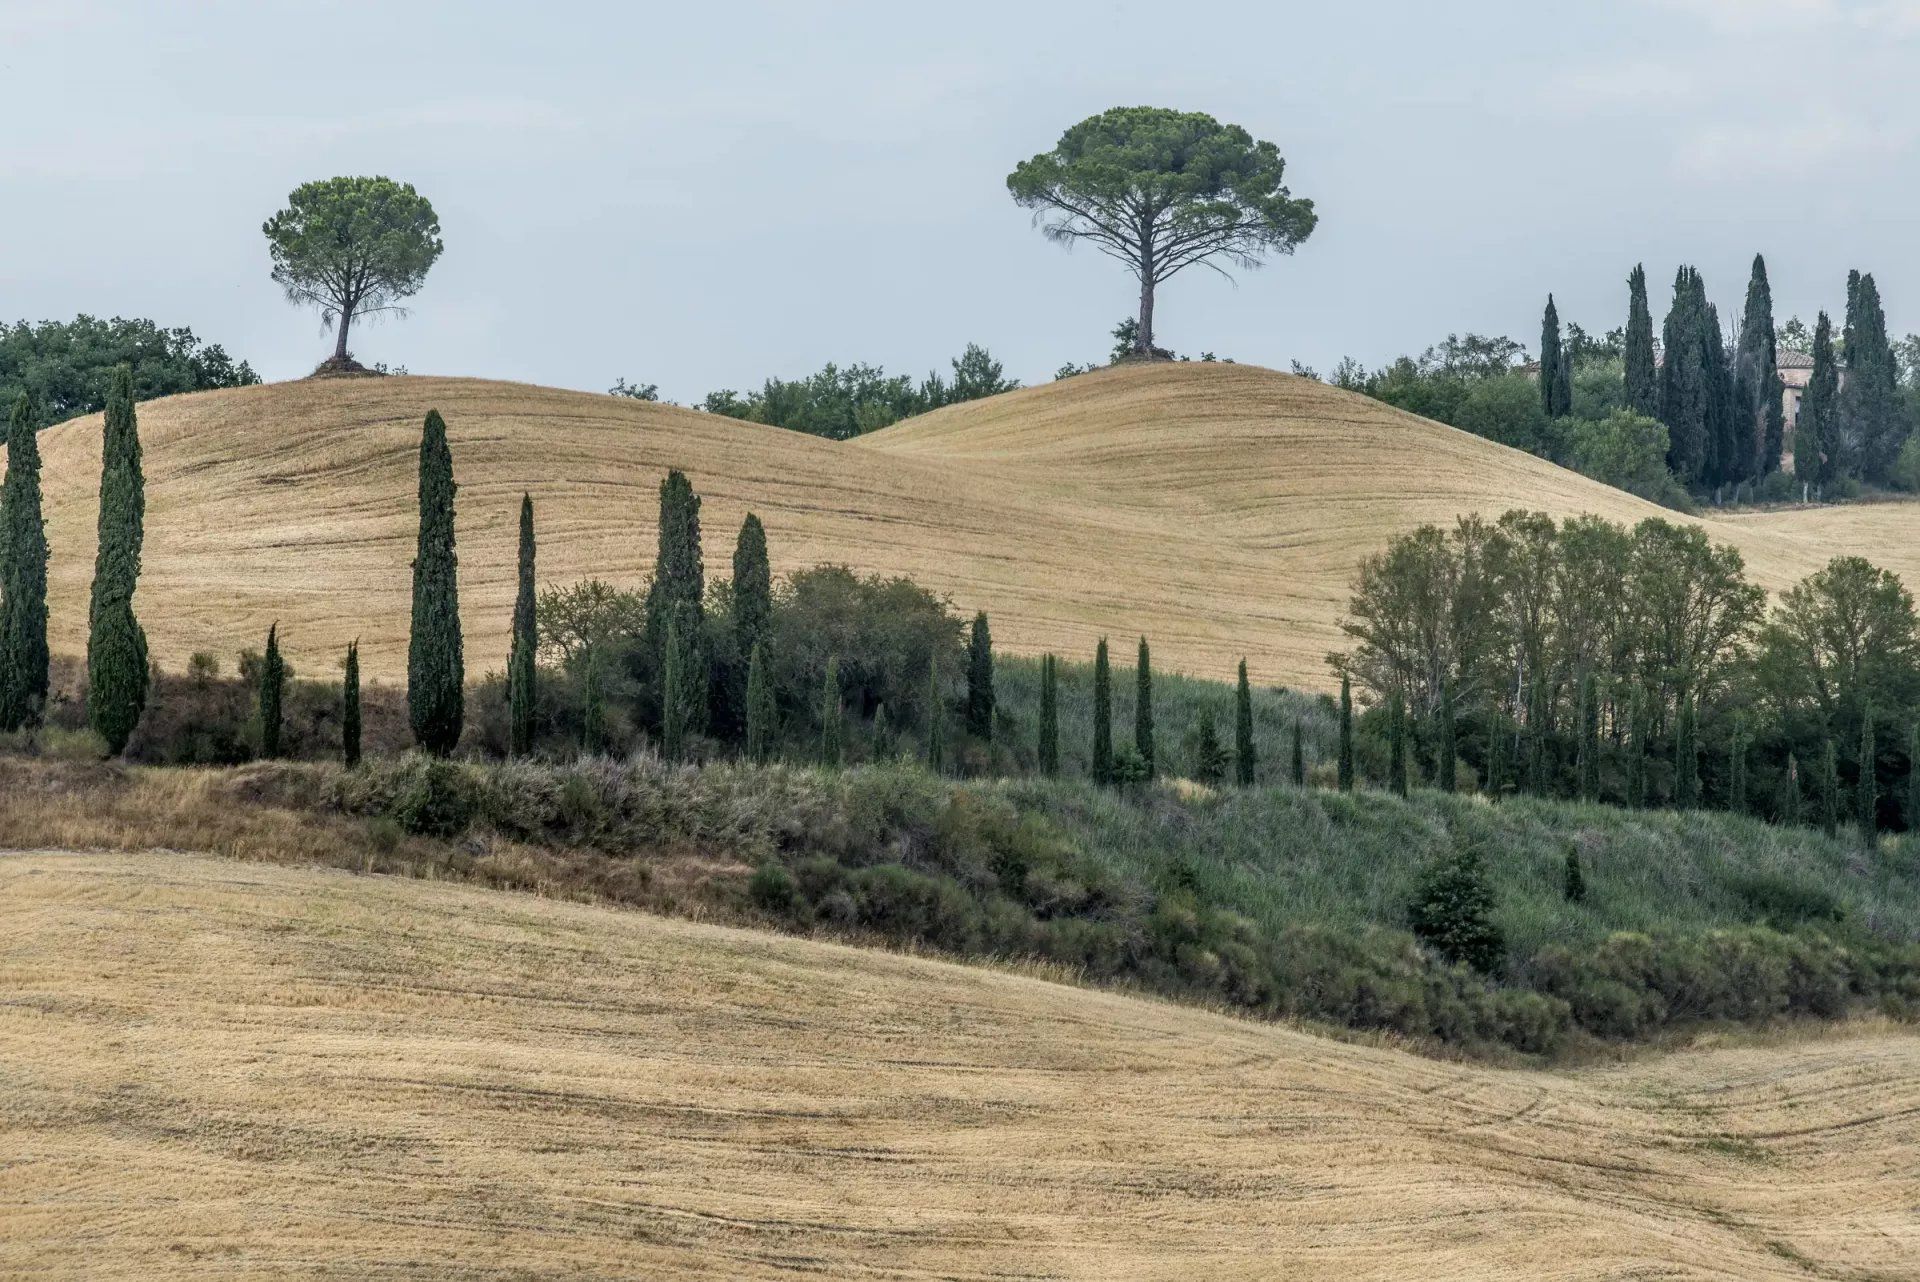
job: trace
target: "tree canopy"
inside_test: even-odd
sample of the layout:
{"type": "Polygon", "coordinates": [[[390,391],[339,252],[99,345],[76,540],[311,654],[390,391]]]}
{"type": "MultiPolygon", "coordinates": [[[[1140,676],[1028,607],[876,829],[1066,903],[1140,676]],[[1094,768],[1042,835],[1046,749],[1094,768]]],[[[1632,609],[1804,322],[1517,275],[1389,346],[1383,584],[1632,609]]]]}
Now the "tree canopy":
{"type": "Polygon", "coordinates": [[[1314,230],[1317,220],[1311,200],[1294,199],[1283,182],[1285,163],[1276,146],[1205,114],[1150,107],[1114,108],[1069,127],[1054,148],[1019,164],[1006,180],[1015,202],[1030,210],[1048,238],[1068,246],[1081,241],[1126,264],[1141,285],[1135,353],[1152,355],[1154,290],[1162,283],[1197,262],[1226,274],[1217,259],[1249,269],[1271,254],[1288,254],[1314,230]]]}
{"type": "Polygon", "coordinates": [[[431,204],[410,185],[377,177],[341,177],[306,183],[290,194],[288,206],[263,224],[273,263],[272,275],[292,303],[319,307],[325,323],[336,325],[335,362],[347,361],[349,327],[357,317],[398,309],[398,301],[417,293],[443,248],[438,220],[431,204]]]}
{"type": "Polygon", "coordinates": [[[257,384],[261,379],[245,361],[235,362],[220,345],[203,343],[189,328],[164,329],[149,319],[116,317],[106,321],[83,313],[71,321],[0,323],[0,405],[12,406],[24,392],[30,398],[30,423],[37,428],[105,409],[115,370],[124,364],[128,369],[135,401],[185,392],[257,384]]]}

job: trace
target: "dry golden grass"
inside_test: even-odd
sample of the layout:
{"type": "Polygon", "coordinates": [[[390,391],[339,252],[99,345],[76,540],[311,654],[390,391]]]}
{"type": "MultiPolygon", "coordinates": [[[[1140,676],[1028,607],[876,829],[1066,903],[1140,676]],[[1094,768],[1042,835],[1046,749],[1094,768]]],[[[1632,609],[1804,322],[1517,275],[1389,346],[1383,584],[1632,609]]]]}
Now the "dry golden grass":
{"type": "Polygon", "coordinates": [[[1874,1026],[1807,1040],[1680,1053],[1604,1069],[1545,1075],[1446,1064],[1164,1004],[907,957],[468,888],[177,854],[21,854],[0,857],[0,1275],[37,1278],[282,1277],[398,1278],[695,1277],[1473,1279],[1911,1279],[1920,1251],[1920,1038],[1874,1026]]]}
{"type": "MultiPolygon", "coordinates": [[[[357,635],[369,676],[392,680],[404,672],[418,432],[425,410],[437,406],[448,419],[458,479],[462,598],[472,673],[503,667],[510,613],[518,494],[531,489],[538,507],[542,581],[563,582],[590,575],[636,583],[652,564],[657,483],[667,467],[683,467],[700,492],[711,571],[725,574],[735,530],[749,508],[762,515],[781,571],[829,560],[916,579],[994,617],[996,640],[1015,651],[1089,655],[1098,635],[1149,633],[1164,665],[1223,678],[1243,653],[1257,679],[1321,688],[1356,562],[1414,525],[1519,506],[1632,521],[1660,510],[1542,461],[1318,383],[1244,365],[1193,364],[1117,368],[942,411],[848,444],[605,396],[486,381],[426,378],[309,381],[171,398],[141,406],[150,507],[139,608],[161,662],[177,669],[191,652],[256,646],[276,618],[297,668],[319,675],[357,635]]],[[[1711,533],[1742,548],[1757,580],[1777,590],[1844,550],[1920,563],[1920,503],[1709,521],[1711,533]]],[[[100,430],[97,416],[53,428],[43,437],[56,649],[80,651],[92,565],[100,430]]]]}

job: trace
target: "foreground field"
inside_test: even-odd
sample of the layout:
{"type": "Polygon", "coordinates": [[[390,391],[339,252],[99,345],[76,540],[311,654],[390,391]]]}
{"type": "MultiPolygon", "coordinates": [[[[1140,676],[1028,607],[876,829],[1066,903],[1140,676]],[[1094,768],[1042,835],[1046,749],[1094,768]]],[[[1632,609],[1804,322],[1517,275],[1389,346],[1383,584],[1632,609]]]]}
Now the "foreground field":
{"type": "MultiPolygon", "coordinates": [[[[504,667],[519,493],[530,489],[539,507],[541,580],[558,584],[591,575],[634,584],[651,568],[658,480],[669,466],[686,470],[701,493],[710,569],[725,574],[736,529],[749,508],[765,519],[777,570],[839,560],[864,571],[911,575],[970,609],[990,610],[997,642],[1012,650],[1089,656],[1099,634],[1152,636],[1162,665],[1224,680],[1244,653],[1256,679],[1320,689],[1357,561],[1415,525],[1522,505],[1564,516],[1590,512],[1629,523],[1662,510],[1532,457],[1319,383],[1249,366],[1194,364],[1112,369],[944,410],[845,444],[665,406],[501,382],[413,377],[292,383],[168,398],[141,406],[149,507],[139,609],[162,665],[179,672],[192,652],[257,647],[274,620],[297,669],[318,676],[359,636],[369,676],[392,680],[404,672],[420,419],[433,406],[448,418],[459,486],[461,589],[471,672],[504,667]]],[[[1920,572],[1920,504],[1900,503],[1710,521],[1711,533],[1744,551],[1756,582],[1777,590],[1845,551],[1920,572]]],[[[97,415],[53,428],[43,435],[55,650],[81,653],[94,548],[100,429],[97,415]]]]}
{"type": "Polygon", "coordinates": [[[182,856],[31,854],[0,856],[0,1275],[73,1278],[691,1276],[1475,1279],[1910,1277],[1920,1250],[1920,1038],[1878,1029],[1797,1044],[1698,1051],[1554,1076],[1462,1067],[1014,975],[493,892],[182,856]]]}

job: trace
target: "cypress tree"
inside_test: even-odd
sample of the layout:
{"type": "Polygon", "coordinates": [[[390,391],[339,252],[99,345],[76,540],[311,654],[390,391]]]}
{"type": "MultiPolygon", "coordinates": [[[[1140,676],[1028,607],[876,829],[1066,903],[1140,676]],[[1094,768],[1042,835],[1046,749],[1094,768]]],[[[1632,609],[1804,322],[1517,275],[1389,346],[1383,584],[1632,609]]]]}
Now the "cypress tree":
{"type": "Polygon", "coordinates": [[[945,709],[944,698],[939,679],[938,661],[930,663],[929,669],[927,703],[927,735],[926,756],[929,770],[936,774],[943,773],[946,764],[945,725],[945,709]]]}
{"type": "Polygon", "coordinates": [[[746,749],[749,760],[756,762],[766,762],[771,752],[776,711],[765,641],[760,639],[753,647],[749,660],[746,695],[746,749]]]}
{"type": "Polygon", "coordinates": [[[22,392],[13,407],[7,444],[8,469],[0,494],[0,548],[6,557],[0,571],[0,730],[11,732],[41,722],[49,685],[46,594],[48,551],[41,503],[41,460],[30,399],[22,392]]]}
{"type": "Polygon", "coordinates": [[[520,513],[517,592],[512,623],[508,676],[510,723],[510,752],[517,757],[532,752],[535,728],[537,631],[535,571],[536,551],[531,494],[524,493],[520,513]]]}
{"type": "Polygon", "coordinates": [[[1505,718],[1496,711],[1490,715],[1487,724],[1487,747],[1485,759],[1485,777],[1483,783],[1483,791],[1490,800],[1499,800],[1506,784],[1507,762],[1507,734],[1501,723],[1505,718]]]}
{"type": "Polygon", "coordinates": [[[1581,799],[1588,802],[1598,801],[1600,778],[1599,704],[1594,676],[1590,672],[1580,685],[1579,732],[1576,768],[1578,792],[1581,799]]]}
{"type": "Polygon", "coordinates": [[[705,585],[699,516],[700,500],[685,474],[674,468],[662,481],[659,492],[658,540],[654,576],[649,588],[646,607],[649,640],[657,653],[664,645],[670,618],[678,614],[689,621],[688,626],[696,631],[704,608],[705,585]]]}
{"type": "Polygon", "coordinates": [[[764,527],[756,514],[747,513],[739,533],[733,557],[732,598],[733,621],[739,654],[750,656],[762,637],[772,612],[772,585],[770,561],[764,527]]]}
{"type": "Polygon", "coordinates": [[[1811,486],[1820,486],[1837,475],[1841,452],[1838,436],[1838,410],[1839,372],[1832,344],[1831,320],[1823,310],[1817,318],[1813,348],[1813,367],[1796,416],[1793,444],[1794,471],[1796,476],[1811,486]]]}
{"type": "Polygon", "coordinates": [[[1736,731],[1730,739],[1728,777],[1728,809],[1735,814],[1746,814],[1749,808],[1748,789],[1748,747],[1743,732],[1736,731]]]}
{"type": "Polygon", "coordinates": [[[145,635],[134,615],[132,601],[140,570],[144,517],[144,482],[130,367],[123,364],[114,369],[105,410],[96,559],[89,618],[87,711],[90,725],[101,736],[111,756],[121,753],[138,723],[148,695],[149,669],[145,635]]]}
{"type": "Polygon", "coordinates": [[[1777,335],[1774,321],[1770,285],[1763,256],[1755,254],[1741,327],[1735,375],[1744,379],[1752,395],[1755,412],[1753,428],[1757,451],[1753,475],[1764,475],[1778,470],[1781,460],[1784,426],[1783,400],[1777,365],[1777,335]]]}
{"type": "Polygon", "coordinates": [[[1305,787],[1307,780],[1307,774],[1303,741],[1303,730],[1300,720],[1296,718],[1292,724],[1291,731],[1290,777],[1295,787],[1305,787]]]}
{"type": "Polygon", "coordinates": [[[1353,709],[1350,677],[1343,674],[1341,688],[1337,772],[1339,791],[1352,792],[1355,785],[1353,728],[1353,709]]]}
{"type": "Polygon", "coordinates": [[[684,616],[676,610],[667,616],[665,641],[663,654],[661,746],[663,755],[670,761],[678,761],[685,751],[688,720],[689,691],[691,680],[687,639],[683,627],[684,616]]]}
{"type": "Polygon", "coordinates": [[[1676,275],[1673,302],[1663,327],[1664,361],[1660,367],[1660,416],[1670,431],[1668,466],[1685,484],[1711,482],[1714,447],[1712,436],[1712,375],[1707,338],[1717,328],[1710,318],[1703,279],[1695,269],[1682,266],[1676,275]]]}
{"type": "Polygon", "coordinates": [[[1560,325],[1556,305],[1550,293],[1543,315],[1540,360],[1539,384],[1543,411],[1550,419],[1565,415],[1570,407],[1570,364],[1563,350],[1560,325]],[[1563,388],[1567,399],[1562,401],[1563,388]]]}
{"type": "Polygon", "coordinates": [[[1869,706],[1862,713],[1857,782],[1855,792],[1856,811],[1855,821],[1863,841],[1872,842],[1877,830],[1878,789],[1876,768],[1877,756],[1873,711],[1869,706]]]}
{"type": "Polygon", "coordinates": [[[582,748],[588,755],[599,755],[605,752],[607,744],[607,730],[603,664],[598,644],[588,648],[584,661],[583,691],[582,748]]]}
{"type": "Polygon", "coordinates": [[[1906,825],[1909,832],[1920,832],[1920,722],[1916,722],[1910,731],[1908,746],[1906,825]]]}
{"type": "Polygon", "coordinates": [[[1042,658],[1038,742],[1038,762],[1042,775],[1055,778],[1059,772],[1059,751],[1057,661],[1051,653],[1042,658]]]}
{"type": "Polygon", "coordinates": [[[1824,744],[1821,787],[1822,813],[1822,829],[1830,837],[1838,832],[1840,807],[1837,755],[1833,739],[1829,737],[1824,744]]]}
{"type": "Polygon", "coordinates": [[[1629,277],[1630,303],[1624,354],[1626,403],[1629,410],[1647,417],[1658,417],[1660,412],[1659,389],[1652,322],[1644,266],[1636,265],[1629,277]]]}
{"type": "Polygon", "coordinates": [[[1650,794],[1652,731],[1644,690],[1636,685],[1632,695],[1630,715],[1632,742],[1627,761],[1629,772],[1628,788],[1630,805],[1636,808],[1644,808],[1648,805],[1650,794]]]}
{"type": "Polygon", "coordinates": [[[413,566],[413,591],[409,659],[408,706],[415,743],[430,753],[443,756],[451,752],[459,740],[463,722],[464,668],[457,586],[454,514],[455,484],[445,425],[436,409],[426,415],[419,455],[419,527],[416,557],[413,566]]]}
{"type": "Polygon", "coordinates": [[[827,660],[821,692],[819,713],[821,722],[821,760],[824,765],[835,766],[841,765],[844,757],[844,710],[837,655],[827,660]]]}
{"type": "Polygon", "coordinates": [[[362,758],[362,723],[359,664],[356,639],[347,649],[344,665],[342,708],[342,756],[345,767],[349,769],[357,767],[362,758]]]}
{"type": "Polygon", "coordinates": [[[1850,453],[1864,479],[1882,483],[1888,478],[1906,433],[1898,386],[1899,369],[1888,338],[1880,296],[1872,274],[1851,274],[1844,344],[1846,377],[1842,380],[1839,400],[1843,439],[1851,443],[1850,453]]]}
{"type": "Polygon", "coordinates": [[[1692,701],[1683,697],[1679,709],[1674,751],[1674,768],[1675,772],[1674,801],[1676,808],[1685,809],[1697,808],[1700,800],[1696,715],[1692,701]]]}
{"type": "Polygon", "coordinates": [[[1457,760],[1458,754],[1457,721],[1451,680],[1443,679],[1441,686],[1436,782],[1442,792],[1451,794],[1457,790],[1457,760]]]}
{"type": "Polygon", "coordinates": [[[281,753],[285,668],[278,644],[277,623],[270,626],[263,659],[260,666],[256,696],[261,758],[276,759],[281,753]]]}
{"type": "Polygon", "coordinates": [[[1244,657],[1239,661],[1236,691],[1235,716],[1235,782],[1242,787],[1250,787],[1254,784],[1257,764],[1251,694],[1246,661],[1244,657]]]}
{"type": "Polygon", "coordinates": [[[1587,886],[1577,846],[1569,844],[1563,870],[1563,897],[1567,903],[1583,903],[1587,896],[1587,886]]]}
{"type": "Polygon", "coordinates": [[[1389,730],[1389,788],[1396,795],[1404,797],[1408,794],[1408,780],[1409,762],[1406,708],[1401,693],[1397,690],[1390,696],[1388,708],[1389,730]]]}
{"type": "Polygon", "coordinates": [[[971,626],[968,648],[966,726],[969,735],[986,742],[992,742],[996,701],[995,697],[992,646],[988,618],[984,612],[977,612],[971,626]]]}
{"type": "Polygon", "coordinates": [[[1097,646],[1093,679],[1094,718],[1093,725],[1092,769],[1094,782],[1105,787],[1116,783],[1112,736],[1111,679],[1107,640],[1103,636],[1097,646]]]}
{"type": "Polygon", "coordinates": [[[1799,768],[1795,755],[1789,750],[1782,780],[1780,795],[1776,803],[1779,821],[1783,826],[1799,826],[1803,819],[1803,802],[1799,768]]]}
{"type": "Polygon", "coordinates": [[[1210,706],[1201,708],[1192,737],[1192,776],[1198,782],[1210,787],[1217,787],[1224,781],[1227,763],[1227,752],[1218,735],[1215,714],[1210,706]]]}
{"type": "Polygon", "coordinates": [[[1147,640],[1143,636],[1139,642],[1136,672],[1135,725],[1135,746],[1145,769],[1145,777],[1150,780],[1157,776],[1151,666],[1147,640]]]}
{"type": "Polygon", "coordinates": [[[1529,686],[1526,738],[1526,790],[1536,796],[1546,796],[1549,784],[1549,756],[1547,700],[1544,678],[1537,675],[1529,686]]]}

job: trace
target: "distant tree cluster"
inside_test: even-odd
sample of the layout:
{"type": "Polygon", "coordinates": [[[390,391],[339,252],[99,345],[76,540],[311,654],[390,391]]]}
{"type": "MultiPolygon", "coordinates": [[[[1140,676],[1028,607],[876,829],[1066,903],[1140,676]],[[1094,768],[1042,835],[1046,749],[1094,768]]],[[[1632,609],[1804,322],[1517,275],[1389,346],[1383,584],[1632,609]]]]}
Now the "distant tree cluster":
{"type": "Polygon", "coordinates": [[[1017,389],[1019,382],[1006,378],[1001,364],[979,345],[970,343],[961,357],[951,361],[951,378],[932,372],[917,382],[908,376],[887,376],[881,367],[857,363],[844,367],[830,363],[814,374],[798,380],[767,379],[760,389],[743,394],[727,389],[708,394],[700,407],[709,412],[842,440],[874,431],[916,414],[1017,389]]]}
{"type": "Polygon", "coordinates": [[[69,322],[0,324],[0,404],[15,407],[23,395],[28,399],[27,422],[35,429],[105,409],[116,371],[125,366],[135,401],[180,393],[257,384],[261,379],[245,361],[234,361],[220,345],[204,343],[188,328],[163,329],[151,320],[119,318],[105,320],[82,314],[69,322]]]}

